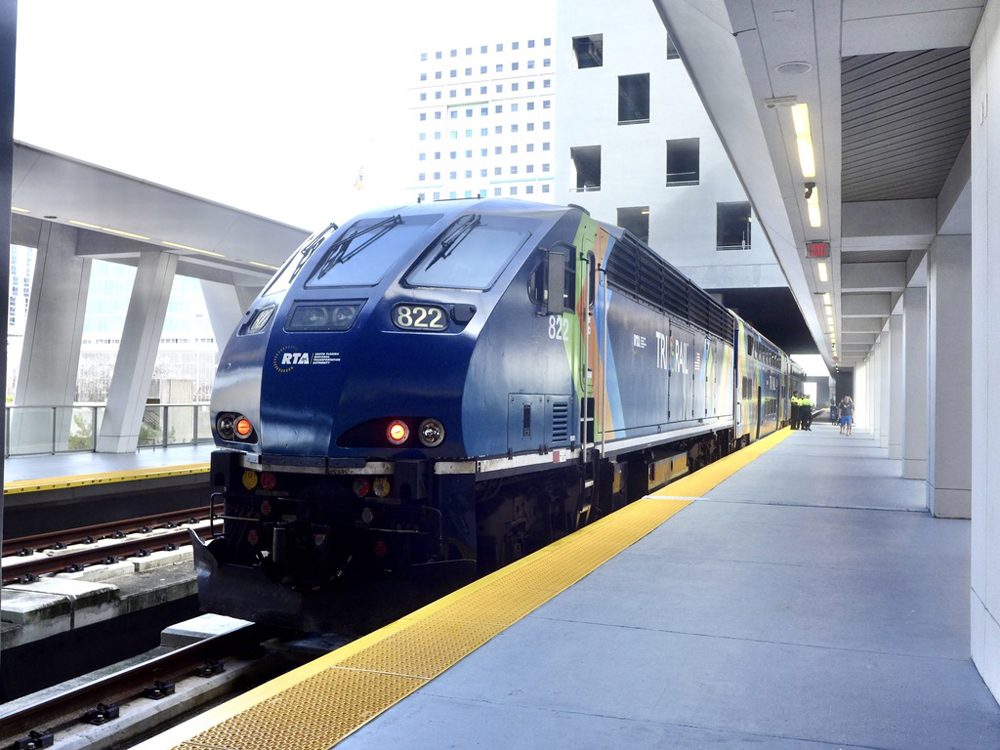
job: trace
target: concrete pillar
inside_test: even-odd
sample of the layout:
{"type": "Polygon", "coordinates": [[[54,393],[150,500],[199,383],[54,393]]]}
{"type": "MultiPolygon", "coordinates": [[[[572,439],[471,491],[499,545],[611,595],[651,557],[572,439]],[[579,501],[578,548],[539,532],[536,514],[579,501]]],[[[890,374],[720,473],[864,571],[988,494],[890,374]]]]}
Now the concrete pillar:
{"type": "Polygon", "coordinates": [[[146,251],[141,256],[134,284],[120,346],[109,388],[106,410],[98,439],[97,448],[99,452],[122,453],[136,451],[138,444],[139,432],[149,391],[159,343],[177,263],[177,256],[157,251],[146,251]]]}
{"type": "Polygon", "coordinates": [[[967,235],[937,236],[929,251],[928,284],[928,325],[929,395],[928,506],[936,517],[971,518],[972,380],[972,335],[970,326],[972,285],[971,238],[967,235]]]}
{"type": "Polygon", "coordinates": [[[927,380],[928,376],[927,341],[927,287],[908,287],[904,293],[903,334],[903,376],[904,380],[903,437],[903,478],[927,480],[928,423],[928,395],[927,380]]]}
{"type": "Polygon", "coordinates": [[[879,446],[888,450],[889,444],[891,393],[891,334],[887,324],[880,337],[879,352],[879,406],[880,410],[879,419],[879,446]]]}
{"type": "Polygon", "coordinates": [[[882,429],[881,414],[881,408],[882,390],[880,386],[882,374],[882,336],[880,336],[872,350],[871,359],[871,370],[869,376],[869,391],[871,396],[869,414],[869,419],[873,439],[879,444],[882,429]]]}
{"type": "Polygon", "coordinates": [[[995,295],[1000,288],[1000,212],[996,209],[1000,194],[1000,122],[995,105],[991,112],[987,105],[991,92],[994,103],[1000,101],[1000,3],[986,3],[971,49],[972,168],[972,302],[971,307],[972,339],[976,344],[972,354],[971,388],[976,395],[977,408],[972,412],[972,457],[971,584],[970,601],[972,658],[984,681],[995,697],[1000,698],[1000,475],[1000,441],[995,420],[1000,416],[1000,393],[993,382],[1000,372],[1000,303],[995,295]]]}
{"type": "Polygon", "coordinates": [[[37,409],[17,409],[12,412],[10,444],[12,454],[42,452],[67,449],[72,421],[83,326],[89,288],[91,261],[76,256],[78,229],[43,220],[40,227],[25,335],[14,402],[18,407],[46,407],[37,409]]]}
{"type": "Polygon", "coordinates": [[[201,285],[209,316],[220,356],[247,308],[241,302],[235,286],[214,282],[202,281],[201,285]]]}
{"type": "Polygon", "coordinates": [[[889,399],[889,423],[888,437],[889,459],[902,460],[903,454],[904,405],[905,398],[903,364],[903,315],[897,314],[891,316],[889,320],[889,376],[887,380],[889,399]]]}

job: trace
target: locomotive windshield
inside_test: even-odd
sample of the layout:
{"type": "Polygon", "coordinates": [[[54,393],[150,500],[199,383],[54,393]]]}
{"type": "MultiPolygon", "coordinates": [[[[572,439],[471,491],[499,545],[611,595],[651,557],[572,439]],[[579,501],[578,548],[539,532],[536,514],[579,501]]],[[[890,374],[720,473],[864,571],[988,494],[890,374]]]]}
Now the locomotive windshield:
{"type": "Polygon", "coordinates": [[[323,256],[308,282],[307,287],[372,286],[378,284],[386,272],[440,216],[403,217],[398,214],[384,219],[367,219],[354,223],[325,249],[323,256]]]}
{"type": "Polygon", "coordinates": [[[517,251],[523,246],[532,233],[524,228],[525,220],[514,221],[500,217],[483,217],[479,215],[468,215],[460,218],[447,229],[406,277],[406,282],[412,286],[453,288],[483,290],[489,289],[517,251]]]}

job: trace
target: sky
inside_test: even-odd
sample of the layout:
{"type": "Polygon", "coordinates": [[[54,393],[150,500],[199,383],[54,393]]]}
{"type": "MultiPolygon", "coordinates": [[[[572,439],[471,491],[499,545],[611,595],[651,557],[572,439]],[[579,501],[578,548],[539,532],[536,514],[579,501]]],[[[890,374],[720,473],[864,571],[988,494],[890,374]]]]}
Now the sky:
{"type": "Polygon", "coordinates": [[[449,0],[346,2],[342,0],[240,0],[32,0],[19,3],[14,136],[18,141],[310,230],[377,206],[409,200],[399,189],[397,166],[413,129],[400,128],[406,105],[405,90],[416,82],[413,64],[420,52],[443,48],[440,40],[456,39],[458,44],[526,37],[534,26],[551,28],[554,0],[507,0],[502,4],[449,0]],[[363,171],[362,190],[355,187],[363,171]]]}

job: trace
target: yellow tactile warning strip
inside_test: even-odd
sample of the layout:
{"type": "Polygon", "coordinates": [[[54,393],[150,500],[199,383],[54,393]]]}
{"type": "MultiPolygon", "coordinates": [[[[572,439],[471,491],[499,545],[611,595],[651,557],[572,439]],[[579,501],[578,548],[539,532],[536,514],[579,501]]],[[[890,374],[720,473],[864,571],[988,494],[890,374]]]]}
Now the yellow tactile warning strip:
{"type": "Polygon", "coordinates": [[[535,553],[473,583],[400,620],[139,745],[137,750],[168,748],[176,750],[250,750],[284,748],[299,750],[326,750],[522,618],[658,527],[707,491],[789,435],[786,429],[668,486],[667,491],[648,496],[535,553]]]}
{"type": "Polygon", "coordinates": [[[42,491],[47,491],[121,482],[163,478],[204,473],[209,471],[209,463],[201,463],[168,467],[161,467],[75,476],[67,476],[5,482],[3,490],[5,495],[42,491]]]}

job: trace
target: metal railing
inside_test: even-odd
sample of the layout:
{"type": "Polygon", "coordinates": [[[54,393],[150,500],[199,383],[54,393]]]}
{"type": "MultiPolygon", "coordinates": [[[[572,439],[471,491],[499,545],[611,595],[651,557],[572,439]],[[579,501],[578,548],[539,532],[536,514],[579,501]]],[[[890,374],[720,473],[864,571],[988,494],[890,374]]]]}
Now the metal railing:
{"type": "MultiPolygon", "coordinates": [[[[106,408],[105,404],[76,404],[69,406],[6,406],[4,457],[96,451],[97,441],[106,408]]],[[[139,431],[138,447],[165,447],[175,445],[191,445],[212,441],[209,404],[151,404],[146,406],[139,431]]]]}

